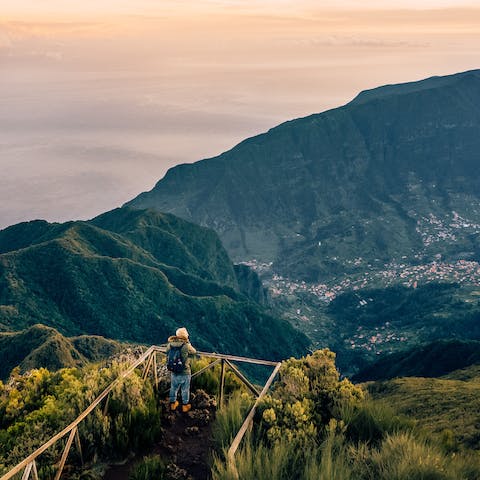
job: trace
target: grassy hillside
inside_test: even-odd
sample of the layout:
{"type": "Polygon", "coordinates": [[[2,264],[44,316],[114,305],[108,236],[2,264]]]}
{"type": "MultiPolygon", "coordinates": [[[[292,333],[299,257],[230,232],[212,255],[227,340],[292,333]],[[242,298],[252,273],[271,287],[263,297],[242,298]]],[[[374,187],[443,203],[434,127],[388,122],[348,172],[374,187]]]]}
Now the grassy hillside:
{"type": "Polygon", "coordinates": [[[117,233],[128,239],[135,245],[150,253],[156,261],[171,266],[176,267],[185,273],[195,275],[218,284],[235,288],[237,283],[233,265],[218,237],[212,230],[192,224],[170,214],[149,211],[147,216],[145,211],[138,211],[131,209],[117,209],[96,217],[90,223],[103,229],[117,233]]]}
{"type": "Polygon", "coordinates": [[[258,305],[239,292],[233,266],[214,233],[175,218],[150,211],[118,210],[102,215],[91,222],[70,222],[66,224],[49,224],[34,222],[11,227],[0,233],[0,287],[0,329],[7,331],[24,329],[37,323],[48,325],[69,336],[88,334],[144,343],[163,343],[180,325],[189,328],[193,344],[203,349],[270,358],[281,358],[303,351],[309,341],[288,324],[269,315],[258,305]]]}
{"type": "Polygon", "coordinates": [[[478,413],[480,409],[480,378],[476,376],[465,381],[451,378],[402,378],[381,382],[369,383],[368,388],[374,399],[380,399],[395,408],[398,412],[414,419],[420,427],[444,441],[448,449],[465,448],[478,450],[480,446],[480,425],[478,421],[478,413]]]}

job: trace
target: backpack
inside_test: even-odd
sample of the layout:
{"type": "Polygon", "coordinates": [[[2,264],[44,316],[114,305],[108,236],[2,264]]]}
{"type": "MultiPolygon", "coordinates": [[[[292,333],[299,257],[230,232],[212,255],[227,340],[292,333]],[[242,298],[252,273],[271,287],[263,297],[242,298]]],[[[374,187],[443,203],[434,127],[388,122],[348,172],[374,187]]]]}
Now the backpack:
{"type": "Polygon", "coordinates": [[[170,346],[170,350],[168,351],[167,358],[167,370],[168,370],[174,373],[179,373],[183,371],[185,367],[185,364],[182,358],[181,352],[182,346],[178,347],[170,346]]]}

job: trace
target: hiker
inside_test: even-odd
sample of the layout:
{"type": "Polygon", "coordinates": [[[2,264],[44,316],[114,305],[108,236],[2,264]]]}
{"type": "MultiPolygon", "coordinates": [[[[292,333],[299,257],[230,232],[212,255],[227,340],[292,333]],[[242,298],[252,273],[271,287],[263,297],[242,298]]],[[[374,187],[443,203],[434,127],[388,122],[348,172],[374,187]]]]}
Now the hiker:
{"type": "Polygon", "coordinates": [[[167,369],[171,371],[171,383],[169,399],[170,401],[170,410],[174,411],[178,408],[179,404],[177,399],[178,391],[181,390],[182,406],[182,412],[185,413],[191,409],[190,398],[190,392],[191,370],[188,356],[196,353],[195,348],[190,344],[188,330],[183,327],[177,329],[175,336],[169,337],[166,350],[167,358],[167,369]]]}

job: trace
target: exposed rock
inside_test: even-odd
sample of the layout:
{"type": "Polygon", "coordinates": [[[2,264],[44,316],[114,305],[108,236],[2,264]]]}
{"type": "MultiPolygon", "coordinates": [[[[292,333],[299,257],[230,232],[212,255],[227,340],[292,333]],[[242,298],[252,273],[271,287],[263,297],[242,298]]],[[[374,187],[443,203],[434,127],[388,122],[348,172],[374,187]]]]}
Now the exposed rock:
{"type": "Polygon", "coordinates": [[[193,408],[200,409],[214,409],[217,405],[216,398],[207,394],[204,390],[199,389],[192,395],[192,399],[191,401],[193,408]]]}
{"type": "Polygon", "coordinates": [[[189,476],[187,471],[174,464],[168,464],[166,474],[167,480],[193,480],[193,477],[189,476]]]}
{"type": "Polygon", "coordinates": [[[198,435],[200,431],[198,426],[190,426],[192,427],[187,427],[185,431],[187,435],[192,436],[198,435]]]}
{"type": "Polygon", "coordinates": [[[269,303],[268,294],[268,289],[264,287],[257,273],[253,269],[246,265],[242,264],[234,265],[236,275],[240,290],[244,294],[256,302],[262,305],[266,305],[269,303]]]}

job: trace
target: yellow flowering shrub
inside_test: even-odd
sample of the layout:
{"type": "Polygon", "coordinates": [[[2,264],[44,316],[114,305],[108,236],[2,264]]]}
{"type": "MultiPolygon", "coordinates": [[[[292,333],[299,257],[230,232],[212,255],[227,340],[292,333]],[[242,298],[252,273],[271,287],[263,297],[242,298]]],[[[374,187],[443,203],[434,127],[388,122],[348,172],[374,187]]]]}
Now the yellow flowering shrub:
{"type": "Polygon", "coordinates": [[[344,426],[340,417],[341,405],[358,403],[364,397],[361,389],[355,386],[347,379],[340,380],[340,375],[335,365],[335,354],[327,349],[322,349],[300,359],[291,358],[283,363],[279,373],[279,378],[275,384],[271,394],[267,395],[262,403],[261,410],[262,427],[268,440],[274,443],[279,440],[284,439],[295,442],[308,443],[314,442],[329,429],[341,430],[344,426]]]}
{"type": "MultiPolygon", "coordinates": [[[[126,365],[114,363],[107,368],[99,369],[95,364],[81,369],[67,368],[52,372],[43,368],[32,370],[21,376],[16,368],[6,383],[0,383],[0,475],[27,456],[56,433],[67,425],[115,378],[125,369],[126,365]]],[[[80,424],[79,431],[83,452],[87,460],[100,456],[121,458],[131,451],[140,449],[160,434],[160,413],[155,393],[151,382],[142,378],[141,371],[137,371],[117,385],[111,392],[106,410],[100,406],[80,424]]],[[[65,444],[59,441],[40,457],[38,467],[43,468],[57,461],[65,444]]]]}

